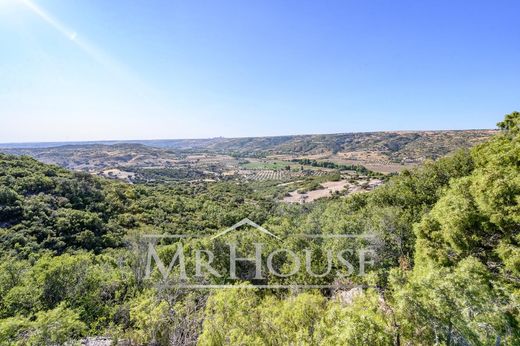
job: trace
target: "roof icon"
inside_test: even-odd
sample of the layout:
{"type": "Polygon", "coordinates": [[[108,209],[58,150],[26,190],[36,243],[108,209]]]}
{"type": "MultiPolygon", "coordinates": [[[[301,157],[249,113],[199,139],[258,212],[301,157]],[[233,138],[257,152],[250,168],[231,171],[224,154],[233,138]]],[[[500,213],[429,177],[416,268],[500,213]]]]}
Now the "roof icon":
{"type": "Polygon", "coordinates": [[[247,218],[243,219],[232,226],[221,232],[211,237],[212,240],[224,235],[246,224],[251,226],[255,228],[261,232],[275,238],[279,240],[283,240],[281,238],[275,235],[263,227],[259,225],[247,218]]]}

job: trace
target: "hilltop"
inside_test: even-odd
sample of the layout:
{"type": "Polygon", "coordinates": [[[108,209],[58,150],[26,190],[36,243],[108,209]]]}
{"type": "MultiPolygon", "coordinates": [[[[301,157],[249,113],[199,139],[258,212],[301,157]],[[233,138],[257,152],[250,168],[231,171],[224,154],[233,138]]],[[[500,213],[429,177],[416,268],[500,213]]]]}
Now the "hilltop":
{"type": "Polygon", "coordinates": [[[452,131],[410,131],[301,135],[266,137],[191,139],[129,141],[123,142],[117,141],[57,143],[0,144],[0,151],[11,154],[32,156],[43,162],[57,164],[64,167],[77,170],[94,171],[117,167],[168,167],[189,164],[207,170],[209,166],[219,166],[224,171],[228,169],[236,169],[240,160],[259,161],[266,163],[276,161],[288,162],[297,159],[308,159],[333,162],[337,164],[362,165],[372,170],[382,172],[391,172],[400,171],[408,166],[418,164],[428,159],[436,159],[461,148],[469,148],[490,138],[497,130],[454,130],[452,131]]]}

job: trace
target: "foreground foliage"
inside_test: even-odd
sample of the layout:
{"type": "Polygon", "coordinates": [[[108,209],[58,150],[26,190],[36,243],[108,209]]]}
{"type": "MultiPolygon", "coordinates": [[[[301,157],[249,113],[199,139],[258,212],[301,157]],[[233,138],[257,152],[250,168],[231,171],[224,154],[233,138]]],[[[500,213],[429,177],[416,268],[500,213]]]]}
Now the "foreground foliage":
{"type": "MultiPolygon", "coordinates": [[[[43,164],[27,157],[0,156],[0,345],[60,344],[89,335],[107,335],[116,340],[130,340],[136,344],[267,345],[292,344],[307,345],[459,345],[520,344],[520,113],[511,113],[499,125],[501,133],[470,151],[462,151],[391,178],[388,183],[370,193],[321,200],[307,205],[282,205],[273,200],[274,186],[237,184],[229,182],[148,186],[117,183],[43,164]],[[350,277],[348,284],[369,286],[366,290],[334,291],[261,290],[253,287],[215,291],[179,289],[166,284],[156,272],[151,280],[143,279],[137,239],[142,233],[213,234],[244,218],[253,219],[281,237],[292,233],[333,234],[350,233],[375,235],[376,241],[369,244],[376,249],[377,263],[365,277],[350,277]]],[[[329,247],[345,247],[343,242],[333,238],[314,245],[316,251],[329,247]]],[[[172,257],[172,243],[164,242],[158,247],[160,256],[165,260],[172,257]]],[[[294,238],[285,238],[284,247],[294,249],[310,246],[294,238]]],[[[337,278],[325,276],[306,283],[331,285],[337,278]]],[[[207,278],[211,284],[234,283],[228,278],[207,278]]],[[[284,283],[281,278],[267,277],[268,283],[284,283]]],[[[367,245],[365,240],[357,240],[349,246],[367,245]]],[[[245,233],[244,244],[252,241],[251,235],[245,233]]],[[[215,267],[221,270],[226,265],[217,261],[215,267]]]]}

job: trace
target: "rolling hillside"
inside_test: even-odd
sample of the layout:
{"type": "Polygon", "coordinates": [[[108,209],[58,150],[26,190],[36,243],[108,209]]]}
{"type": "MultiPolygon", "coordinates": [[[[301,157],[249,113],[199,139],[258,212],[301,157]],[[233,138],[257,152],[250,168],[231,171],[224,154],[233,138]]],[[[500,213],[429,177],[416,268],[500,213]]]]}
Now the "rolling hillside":
{"type": "Polygon", "coordinates": [[[387,165],[396,164],[402,165],[419,163],[427,159],[435,159],[461,148],[469,148],[484,141],[494,134],[496,130],[463,130],[459,131],[434,131],[380,132],[262,137],[195,139],[133,141],[122,142],[112,141],[100,142],[53,143],[48,146],[44,143],[18,144],[0,144],[0,151],[18,155],[28,155],[48,163],[53,163],[73,169],[87,169],[111,167],[132,164],[144,166],[162,166],[175,163],[177,159],[191,153],[224,154],[243,157],[266,157],[276,155],[281,155],[288,159],[314,156],[318,159],[326,159],[343,163],[350,163],[387,165]]]}

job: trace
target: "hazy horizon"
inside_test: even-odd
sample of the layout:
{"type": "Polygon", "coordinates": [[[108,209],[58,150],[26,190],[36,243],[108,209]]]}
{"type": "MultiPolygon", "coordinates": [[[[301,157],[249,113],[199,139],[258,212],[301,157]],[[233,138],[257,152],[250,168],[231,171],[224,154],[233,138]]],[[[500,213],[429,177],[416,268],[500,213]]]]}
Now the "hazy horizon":
{"type": "Polygon", "coordinates": [[[20,145],[43,144],[61,144],[65,145],[72,144],[100,144],[111,143],[115,144],[122,143],[158,142],[163,141],[181,141],[200,140],[225,139],[258,138],[281,137],[315,136],[326,135],[358,134],[359,133],[403,133],[426,132],[441,132],[464,131],[495,131],[498,129],[496,128],[478,128],[456,129],[445,129],[423,130],[388,130],[366,131],[357,131],[328,133],[313,133],[293,134],[248,136],[236,136],[232,137],[224,136],[202,137],[184,138],[130,138],[114,139],[84,140],[66,140],[62,141],[58,140],[52,141],[28,141],[0,142],[0,146],[5,145],[13,146],[20,145]]]}

